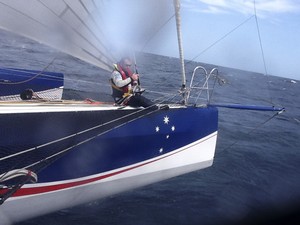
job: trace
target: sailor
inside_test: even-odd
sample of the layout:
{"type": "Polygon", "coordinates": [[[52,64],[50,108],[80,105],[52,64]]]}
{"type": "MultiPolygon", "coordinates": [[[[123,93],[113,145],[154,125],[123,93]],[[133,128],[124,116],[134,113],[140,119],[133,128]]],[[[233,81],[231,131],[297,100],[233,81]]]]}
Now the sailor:
{"type": "Polygon", "coordinates": [[[124,57],[116,64],[114,64],[114,69],[111,76],[112,95],[114,99],[116,104],[123,105],[128,105],[134,107],[148,107],[154,105],[152,101],[142,96],[144,89],[141,89],[139,83],[139,73],[133,73],[131,70],[132,60],[128,57],[124,57]]]}

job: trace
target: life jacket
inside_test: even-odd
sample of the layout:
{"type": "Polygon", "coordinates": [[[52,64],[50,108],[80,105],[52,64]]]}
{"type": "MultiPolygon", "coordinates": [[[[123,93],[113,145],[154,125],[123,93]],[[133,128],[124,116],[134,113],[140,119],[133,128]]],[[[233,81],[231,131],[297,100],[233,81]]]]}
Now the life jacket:
{"type": "MultiPolygon", "coordinates": [[[[129,93],[129,87],[128,89],[129,84],[133,85],[132,84],[132,82],[130,83],[123,87],[120,87],[116,86],[112,79],[110,79],[113,92],[113,97],[122,98],[124,94],[129,93]]],[[[114,71],[118,71],[121,75],[122,79],[124,80],[131,76],[133,74],[132,71],[128,68],[127,70],[123,70],[121,66],[118,64],[114,64],[114,71]]]]}

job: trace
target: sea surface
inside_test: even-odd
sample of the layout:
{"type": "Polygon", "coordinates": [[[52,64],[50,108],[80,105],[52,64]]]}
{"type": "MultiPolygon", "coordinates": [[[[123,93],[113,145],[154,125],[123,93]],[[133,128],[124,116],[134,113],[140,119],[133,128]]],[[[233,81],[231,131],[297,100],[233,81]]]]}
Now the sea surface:
{"type": "MultiPolygon", "coordinates": [[[[226,81],[223,85],[216,84],[211,97],[211,103],[235,103],[255,105],[264,105],[285,107],[286,111],[278,116],[275,112],[265,112],[225,109],[219,108],[219,134],[214,162],[212,167],[177,177],[171,179],[79,206],[63,210],[19,223],[16,225],[144,225],[158,225],[181,224],[193,225],[246,224],[300,224],[300,81],[245,71],[221,67],[217,67],[219,72],[219,76],[226,81]]],[[[49,71],[63,72],[65,76],[65,86],[64,99],[81,99],[90,98],[102,101],[112,101],[110,96],[109,73],[71,57],[29,40],[17,37],[6,32],[0,31],[1,67],[12,67],[43,70],[47,66],[49,71]]],[[[138,70],[141,76],[141,84],[146,89],[145,96],[156,100],[168,93],[177,93],[181,85],[181,78],[178,74],[180,70],[179,59],[149,54],[139,53],[137,57],[138,70]]],[[[197,65],[205,66],[209,70],[215,66],[187,61],[187,80],[189,84],[193,69],[197,65]]],[[[196,99],[190,98],[191,103],[196,99]]]]}

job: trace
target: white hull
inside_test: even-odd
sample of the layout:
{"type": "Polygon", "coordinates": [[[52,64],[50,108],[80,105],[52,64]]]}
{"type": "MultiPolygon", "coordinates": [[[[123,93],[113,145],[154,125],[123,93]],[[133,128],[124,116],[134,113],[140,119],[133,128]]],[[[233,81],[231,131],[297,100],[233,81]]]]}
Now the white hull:
{"type": "MultiPolygon", "coordinates": [[[[168,154],[126,167],[104,173],[78,179],[75,181],[85,180],[94,177],[104,176],[108,174],[113,174],[97,181],[71,188],[22,197],[10,197],[0,208],[0,220],[2,225],[11,224],[16,222],[52,212],[105,197],[128,190],[153,183],[193,171],[211,166],[213,162],[217,137],[217,131],[200,140],[190,144],[168,154]]],[[[45,186],[52,185],[55,183],[39,183],[38,186],[45,186]]],[[[56,182],[57,183],[73,182],[69,180],[68,181],[56,182]]],[[[31,187],[35,185],[25,185],[24,187],[31,187]]]]}

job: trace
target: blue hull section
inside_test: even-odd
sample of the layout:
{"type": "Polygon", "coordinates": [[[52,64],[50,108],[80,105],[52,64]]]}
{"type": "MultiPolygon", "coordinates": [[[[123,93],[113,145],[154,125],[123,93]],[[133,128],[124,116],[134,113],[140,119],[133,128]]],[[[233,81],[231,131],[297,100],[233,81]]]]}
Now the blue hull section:
{"type": "Polygon", "coordinates": [[[10,68],[0,68],[0,96],[6,96],[19,94],[27,89],[32,89],[37,92],[37,91],[41,91],[56,88],[63,86],[63,74],[54,72],[43,72],[34,70],[30,70],[10,68]]]}
{"type": "Polygon", "coordinates": [[[139,112],[135,110],[110,110],[98,111],[31,113],[1,115],[0,121],[1,127],[0,158],[23,152],[22,154],[3,160],[0,165],[0,174],[13,169],[33,165],[29,168],[38,172],[39,182],[50,182],[77,178],[100,173],[127,166],[169,153],[209,135],[218,130],[218,110],[214,107],[203,108],[189,107],[187,108],[171,108],[167,110],[160,110],[152,113],[146,110],[139,112]]]}

